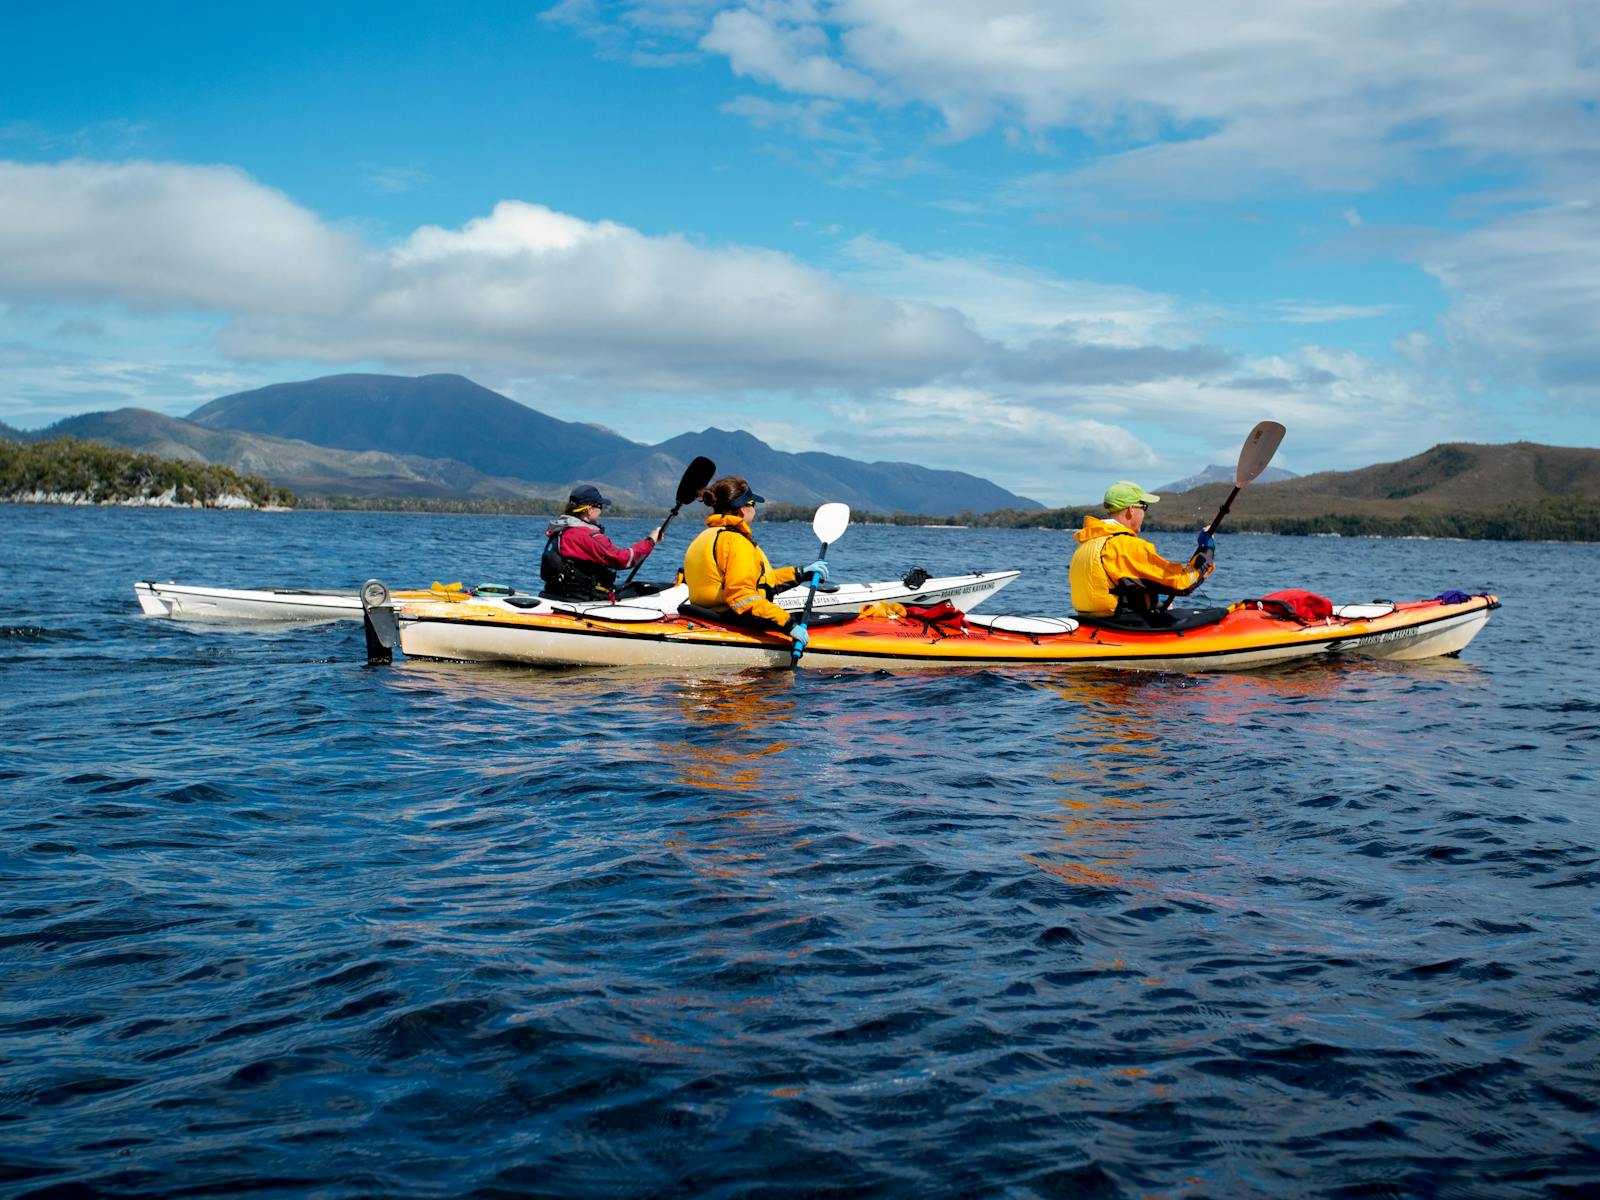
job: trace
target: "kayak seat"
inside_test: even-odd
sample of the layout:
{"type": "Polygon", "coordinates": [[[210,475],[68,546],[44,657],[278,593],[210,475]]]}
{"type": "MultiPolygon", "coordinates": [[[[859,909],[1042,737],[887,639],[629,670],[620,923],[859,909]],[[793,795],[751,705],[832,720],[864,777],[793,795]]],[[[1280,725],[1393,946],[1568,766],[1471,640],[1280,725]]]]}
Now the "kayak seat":
{"type": "Polygon", "coordinates": [[[653,582],[641,580],[636,580],[617,590],[616,595],[619,601],[631,598],[658,594],[674,585],[669,582],[653,582]]]}
{"type": "MultiPolygon", "coordinates": [[[[712,609],[685,601],[679,605],[677,610],[680,615],[703,621],[729,626],[767,632],[782,632],[770,623],[760,618],[712,609]]],[[[814,627],[843,624],[856,619],[856,613],[813,612],[808,621],[809,626],[814,627]]]]}
{"type": "Polygon", "coordinates": [[[622,602],[628,599],[658,594],[674,585],[670,583],[654,582],[637,580],[616,590],[614,602],[606,594],[598,593],[582,597],[554,593],[546,589],[538,593],[539,598],[549,602],[565,604],[622,602]]]}
{"type": "Polygon", "coordinates": [[[1082,626],[1129,632],[1181,632],[1216,624],[1223,620],[1229,613],[1227,606],[1201,609],[1170,609],[1164,612],[1143,613],[1135,612],[1124,612],[1106,616],[1089,616],[1076,613],[1075,618],[1082,626]]]}

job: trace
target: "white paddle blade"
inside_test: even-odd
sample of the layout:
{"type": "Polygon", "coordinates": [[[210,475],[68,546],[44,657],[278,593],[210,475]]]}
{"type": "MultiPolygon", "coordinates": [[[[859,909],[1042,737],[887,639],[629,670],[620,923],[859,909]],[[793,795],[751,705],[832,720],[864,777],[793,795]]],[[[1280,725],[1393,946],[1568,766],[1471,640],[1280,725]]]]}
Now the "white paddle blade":
{"type": "Polygon", "coordinates": [[[825,545],[834,543],[842,536],[850,523],[850,506],[841,502],[832,502],[821,505],[816,511],[813,522],[813,531],[818,540],[825,545]]]}
{"type": "Polygon", "coordinates": [[[1272,421],[1262,421],[1253,428],[1242,447],[1237,467],[1235,486],[1242,487],[1256,478],[1269,464],[1285,435],[1287,429],[1282,424],[1272,421]]]}

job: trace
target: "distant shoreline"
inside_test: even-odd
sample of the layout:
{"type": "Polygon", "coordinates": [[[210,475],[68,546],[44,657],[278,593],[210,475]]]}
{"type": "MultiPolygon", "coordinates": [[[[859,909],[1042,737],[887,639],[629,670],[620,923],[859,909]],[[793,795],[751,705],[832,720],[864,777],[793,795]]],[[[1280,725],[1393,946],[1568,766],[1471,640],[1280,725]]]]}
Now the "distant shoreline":
{"type": "Polygon", "coordinates": [[[37,491],[0,496],[0,503],[42,506],[195,509],[243,510],[277,512],[295,511],[292,506],[277,504],[258,504],[237,493],[223,493],[209,500],[193,499],[184,502],[177,499],[175,489],[152,496],[133,496],[97,499],[83,492],[65,493],[46,493],[37,491]]]}
{"type": "MultiPolygon", "coordinates": [[[[545,516],[549,514],[435,509],[393,509],[353,507],[329,508],[242,503],[162,502],[160,498],[103,499],[71,498],[32,499],[13,495],[0,495],[0,504],[17,504],[31,507],[102,508],[207,509],[223,511],[358,513],[397,515],[465,517],[545,516]]],[[[1469,536],[1452,534],[1370,531],[1343,533],[1308,533],[1298,530],[1251,527],[1225,528],[1219,538],[1261,536],[1315,538],[1328,537],[1390,541],[1452,541],[1463,542],[1508,541],[1556,545],[1600,545],[1600,530],[1580,537],[1533,536],[1469,536]]],[[[1071,534],[1071,528],[1037,524],[1002,525],[998,524],[955,525],[929,522],[877,520],[868,513],[852,519],[852,524],[862,527],[888,528],[893,527],[950,531],[1020,530],[1071,534]]],[[[618,520],[658,521],[666,510],[655,512],[626,512],[615,514],[618,520]]],[[[809,515],[804,517],[763,517],[762,524],[811,524],[809,515]]],[[[1180,527],[1147,528],[1147,533],[1192,534],[1194,530],[1180,527]]]]}
{"type": "MultiPolygon", "coordinates": [[[[278,511],[287,509],[551,517],[563,511],[560,499],[539,497],[494,498],[299,496],[262,478],[219,465],[166,459],[66,437],[24,444],[0,440],[0,503],[278,511]]],[[[1296,495],[1289,513],[1262,494],[1252,494],[1254,504],[1231,517],[1226,532],[1284,535],[1590,543],[1600,542],[1600,499],[1571,494],[1558,500],[1524,500],[1486,509],[1419,507],[1402,494],[1379,506],[1368,500],[1357,507],[1335,496],[1296,495]]],[[[852,519],[857,525],[904,526],[945,530],[999,528],[1077,531],[1087,514],[1101,514],[1099,506],[922,513],[855,511],[852,519]]],[[[1199,511],[1203,498],[1177,493],[1161,512],[1151,511],[1145,529],[1149,532],[1195,532],[1214,510],[1199,511]]],[[[763,522],[811,522],[815,508],[809,504],[771,503],[760,510],[763,522]]],[[[665,506],[609,509],[607,515],[619,519],[660,519],[665,506]]],[[[697,509],[684,518],[693,523],[697,509]]]]}

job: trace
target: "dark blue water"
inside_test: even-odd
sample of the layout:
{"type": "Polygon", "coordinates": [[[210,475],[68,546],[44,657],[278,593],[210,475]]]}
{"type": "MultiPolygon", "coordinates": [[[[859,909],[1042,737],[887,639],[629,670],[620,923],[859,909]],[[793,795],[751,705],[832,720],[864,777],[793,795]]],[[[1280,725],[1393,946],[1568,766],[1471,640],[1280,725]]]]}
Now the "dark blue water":
{"type": "MultiPolygon", "coordinates": [[[[453,517],[163,512],[0,507],[0,1192],[11,1194],[1086,1196],[1580,1196],[1600,1190],[1600,820],[1595,626],[1583,598],[1600,562],[1595,546],[1224,537],[1214,599],[1304,584],[1344,602],[1493,588],[1506,604],[1461,659],[1407,665],[1355,661],[1266,674],[1193,677],[1037,670],[927,674],[732,673],[695,678],[413,663],[366,669],[356,625],[241,633],[140,618],[129,585],[147,576],[223,585],[533,581],[541,521],[453,517]]],[[[848,579],[1016,565],[1028,573],[990,607],[1062,612],[1068,539],[1060,533],[853,529],[829,557],[848,579]]],[[[778,562],[812,555],[808,528],[763,531],[778,562]]]]}

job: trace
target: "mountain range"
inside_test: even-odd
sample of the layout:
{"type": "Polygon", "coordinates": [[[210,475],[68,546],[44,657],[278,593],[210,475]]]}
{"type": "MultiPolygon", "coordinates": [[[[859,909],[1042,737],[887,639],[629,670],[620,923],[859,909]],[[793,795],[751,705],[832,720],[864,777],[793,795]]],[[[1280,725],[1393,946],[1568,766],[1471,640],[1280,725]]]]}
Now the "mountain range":
{"type": "Polygon", "coordinates": [[[134,408],[76,416],[36,432],[4,434],[14,439],[35,441],[67,435],[167,457],[227,465],[303,494],[440,498],[562,497],[574,481],[594,482],[609,496],[632,507],[659,508],[673,495],[687,461],[701,454],[717,462],[719,473],[746,475],[770,500],[806,506],[840,500],[865,511],[921,513],[1043,508],[1039,503],[973,475],[892,462],[867,463],[824,453],[786,453],[744,432],[709,428],[652,446],[634,442],[602,426],[553,418],[455,374],[422,376],[340,375],[226,395],[201,406],[182,419],[134,408]]]}
{"type": "MultiPolygon", "coordinates": [[[[1254,522],[1271,522],[1316,517],[1387,518],[1484,511],[1515,503],[1590,502],[1600,501],[1600,450],[1519,443],[1500,445],[1445,443],[1410,458],[1350,471],[1320,472],[1281,481],[1251,484],[1236,502],[1228,524],[1247,529],[1254,522]]],[[[1206,485],[1165,498],[1159,507],[1162,527],[1196,527],[1210,520],[1231,490],[1231,471],[1227,482],[1206,485]]]]}

